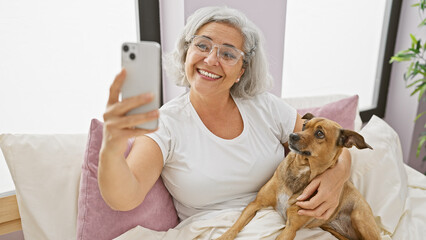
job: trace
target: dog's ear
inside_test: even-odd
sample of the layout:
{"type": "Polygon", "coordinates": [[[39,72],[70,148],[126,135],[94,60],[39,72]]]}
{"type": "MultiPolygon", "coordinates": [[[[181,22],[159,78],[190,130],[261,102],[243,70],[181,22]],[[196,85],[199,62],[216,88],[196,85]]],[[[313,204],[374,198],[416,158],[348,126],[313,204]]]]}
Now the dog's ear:
{"type": "Polygon", "coordinates": [[[352,148],[350,147],[355,146],[359,149],[363,149],[368,148],[373,149],[370,145],[365,142],[364,137],[356,132],[349,130],[345,129],[341,129],[340,131],[340,135],[337,144],[339,145],[337,146],[342,146],[348,148],[352,148]]]}
{"type": "Polygon", "coordinates": [[[307,113],[303,115],[302,119],[310,120],[315,117],[314,116],[312,113],[311,113],[307,113]]]}

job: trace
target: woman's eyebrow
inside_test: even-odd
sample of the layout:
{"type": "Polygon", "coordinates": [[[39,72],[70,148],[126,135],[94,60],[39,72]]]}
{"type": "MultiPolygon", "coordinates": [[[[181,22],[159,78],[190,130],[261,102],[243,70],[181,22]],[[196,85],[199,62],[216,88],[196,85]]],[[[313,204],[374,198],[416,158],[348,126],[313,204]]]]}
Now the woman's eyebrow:
{"type": "MultiPolygon", "coordinates": [[[[228,43],[226,43],[222,44],[222,45],[234,48],[237,48],[233,45],[228,43]]],[[[214,40],[210,37],[205,35],[200,35],[211,40],[212,41],[214,40]]]]}

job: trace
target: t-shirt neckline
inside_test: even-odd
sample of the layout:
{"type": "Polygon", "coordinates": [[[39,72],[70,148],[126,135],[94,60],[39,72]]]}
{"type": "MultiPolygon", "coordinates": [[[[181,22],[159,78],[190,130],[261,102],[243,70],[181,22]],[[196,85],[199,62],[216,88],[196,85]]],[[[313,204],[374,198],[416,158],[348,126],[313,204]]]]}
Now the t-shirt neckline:
{"type": "Polygon", "coordinates": [[[231,94],[232,99],[233,99],[236,104],[243,121],[243,130],[237,137],[230,139],[225,139],[218,136],[211,132],[205,125],[199,116],[197,112],[192,104],[190,100],[190,95],[188,91],[186,99],[189,104],[191,110],[191,114],[192,114],[198,126],[210,137],[217,141],[230,143],[233,142],[237,142],[241,140],[246,134],[248,125],[243,107],[241,103],[238,98],[236,98],[231,94]]]}

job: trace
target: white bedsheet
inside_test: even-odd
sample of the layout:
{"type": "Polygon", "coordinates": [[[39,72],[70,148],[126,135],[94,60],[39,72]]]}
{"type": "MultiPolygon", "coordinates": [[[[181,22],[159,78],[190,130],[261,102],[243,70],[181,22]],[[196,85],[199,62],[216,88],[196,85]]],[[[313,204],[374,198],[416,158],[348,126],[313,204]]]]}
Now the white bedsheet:
{"type": "Polygon", "coordinates": [[[392,239],[399,240],[418,240],[426,238],[426,177],[422,174],[417,171],[406,165],[405,164],[405,168],[408,176],[408,196],[406,201],[404,213],[401,217],[396,230],[392,236],[392,239]]]}

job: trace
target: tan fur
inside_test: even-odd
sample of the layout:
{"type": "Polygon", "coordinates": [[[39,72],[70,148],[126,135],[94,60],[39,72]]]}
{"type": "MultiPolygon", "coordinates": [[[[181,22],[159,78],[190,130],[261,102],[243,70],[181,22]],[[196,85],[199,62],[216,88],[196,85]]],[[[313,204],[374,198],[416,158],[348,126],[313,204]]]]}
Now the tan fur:
{"type": "Polygon", "coordinates": [[[290,135],[289,145],[292,150],[284,160],[280,163],[273,176],[259,191],[255,200],[246,207],[234,225],[217,240],[233,240],[242,229],[255,215],[258,210],[271,206],[281,214],[286,222],[286,227],[276,239],[294,239],[297,230],[301,228],[309,228],[320,227],[324,230],[329,232],[339,239],[381,239],[379,229],[376,224],[371,208],[356,188],[349,181],[345,183],[340,199],[339,205],[328,220],[321,220],[306,216],[298,215],[300,207],[296,205],[296,199],[313,178],[335,165],[343,147],[371,148],[358,133],[348,130],[342,129],[340,125],[330,120],[323,118],[315,118],[310,114],[306,114],[303,118],[308,119],[302,131],[290,135]]]}

